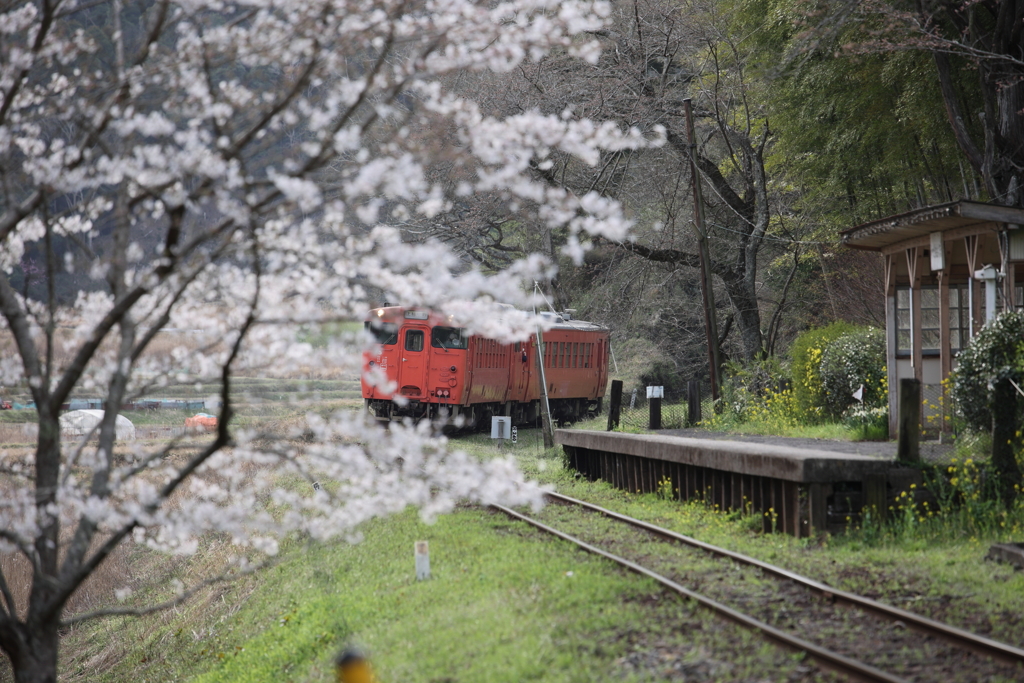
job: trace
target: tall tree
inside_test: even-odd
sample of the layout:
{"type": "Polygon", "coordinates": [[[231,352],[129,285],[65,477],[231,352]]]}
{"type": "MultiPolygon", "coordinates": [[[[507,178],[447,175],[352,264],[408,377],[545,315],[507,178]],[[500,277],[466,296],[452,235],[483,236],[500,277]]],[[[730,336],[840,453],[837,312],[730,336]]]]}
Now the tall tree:
{"type": "MultiPolygon", "coordinates": [[[[435,215],[456,197],[428,179],[425,169],[443,158],[465,170],[459,196],[490,192],[514,204],[522,219],[566,234],[568,245],[593,233],[621,240],[629,224],[615,203],[599,196],[552,191],[529,172],[557,152],[594,164],[602,152],[642,146],[639,135],[577,119],[535,113],[498,119],[445,85],[444,76],[460,71],[509,71],[554,50],[594,59],[594,42],[574,36],[603,27],[602,3],[544,0],[493,3],[456,0],[435,5],[394,0],[229,0],[125,4],[120,0],[16,0],[0,8],[0,333],[13,339],[17,357],[0,361],[0,385],[27,385],[38,412],[38,439],[25,458],[0,449],[0,552],[17,552],[31,568],[31,588],[23,603],[0,571],[0,644],[19,683],[55,683],[61,630],[85,619],[141,613],[168,605],[109,606],[84,614],[65,614],[69,598],[120,544],[134,541],[169,551],[190,552],[205,531],[225,532],[238,547],[239,560],[219,578],[228,578],[275,551],[277,537],[299,528],[320,539],[343,533],[366,519],[417,505],[430,515],[450,508],[457,497],[537,503],[540,494],[508,462],[478,463],[430,436],[428,427],[398,427],[384,434],[355,413],[309,418],[303,446],[235,429],[232,383],[237,372],[294,372],[331,361],[358,373],[368,340],[339,341],[318,353],[299,334],[332,321],[361,319],[372,287],[410,304],[453,310],[453,300],[480,300],[471,324],[512,339],[534,329],[527,315],[490,316],[487,301],[526,301],[520,287],[544,272],[543,258],[526,257],[489,276],[475,270],[455,275],[461,263],[438,242],[410,246],[381,216],[435,215]],[[116,443],[118,406],[181,379],[215,386],[222,406],[213,438],[183,452],[179,443],[126,449],[116,443]],[[61,405],[82,390],[99,391],[108,409],[98,427],[84,439],[61,438],[61,405]],[[89,259],[93,287],[63,307],[55,294],[59,276],[75,263],[75,250],[89,259]],[[37,299],[16,290],[12,275],[27,247],[39,255],[37,299]],[[191,329],[200,348],[159,355],[151,349],[165,327],[191,329]],[[304,495],[281,485],[283,475],[321,482],[304,495]],[[417,130],[452,130],[458,146],[421,134],[417,130]]],[[[182,600],[197,587],[183,586],[182,600]]]]}
{"type": "MultiPolygon", "coordinates": [[[[595,167],[585,166],[562,154],[532,167],[533,175],[553,188],[568,188],[576,193],[593,192],[620,200],[637,222],[636,239],[617,244],[633,258],[641,258],[690,279],[699,264],[692,224],[693,211],[689,175],[690,148],[687,142],[682,100],[692,97],[696,111],[698,144],[694,152],[707,198],[712,272],[726,306],[711,313],[725,318],[720,328],[739,332],[735,355],[750,361],[766,353],[763,311],[785,303],[785,290],[793,260],[779,257],[792,251],[792,230],[765,166],[775,136],[754,91],[759,86],[746,75],[746,50],[729,34],[729,16],[720,12],[717,3],[678,3],[661,0],[614,2],[611,26],[595,32],[606,48],[596,65],[575,64],[555,53],[536,63],[525,64],[495,86],[487,103],[503,115],[536,111],[554,115],[569,111],[598,120],[621,120],[648,132],[663,131],[666,143],[662,148],[608,152],[595,167]],[[764,263],[771,264],[771,278],[761,277],[764,263]]],[[[492,228],[496,225],[513,226],[491,212],[497,221],[487,233],[493,254],[515,242],[509,234],[492,228]]],[[[598,256],[591,263],[619,267],[624,261],[598,256]]],[[[660,309],[674,305],[661,299],[647,307],[660,309]]],[[[561,238],[556,230],[551,238],[556,245],[561,238]]],[[[623,314],[632,314],[632,308],[619,306],[623,314]]]]}
{"type": "Polygon", "coordinates": [[[744,0],[741,5],[749,35],[757,44],[764,70],[774,81],[772,108],[784,123],[779,150],[809,190],[811,200],[831,204],[834,221],[855,222],[957,197],[980,198],[1018,206],[1024,123],[1021,9],[1019,1],[908,3],[890,0],[837,0],[808,13],[805,3],[786,0],[744,0]]]}

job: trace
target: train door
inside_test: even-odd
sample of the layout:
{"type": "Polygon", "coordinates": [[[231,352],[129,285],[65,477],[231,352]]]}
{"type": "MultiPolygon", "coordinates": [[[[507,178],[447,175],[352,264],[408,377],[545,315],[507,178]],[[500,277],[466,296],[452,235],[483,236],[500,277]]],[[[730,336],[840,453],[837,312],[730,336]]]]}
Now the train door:
{"type": "Polygon", "coordinates": [[[426,396],[426,378],[428,365],[427,338],[427,328],[406,326],[403,331],[401,353],[401,360],[398,377],[399,393],[404,396],[413,397],[426,396]]]}
{"type": "Polygon", "coordinates": [[[528,341],[514,343],[512,351],[510,375],[511,395],[511,400],[526,401],[531,369],[527,349],[529,345],[528,341]]]}

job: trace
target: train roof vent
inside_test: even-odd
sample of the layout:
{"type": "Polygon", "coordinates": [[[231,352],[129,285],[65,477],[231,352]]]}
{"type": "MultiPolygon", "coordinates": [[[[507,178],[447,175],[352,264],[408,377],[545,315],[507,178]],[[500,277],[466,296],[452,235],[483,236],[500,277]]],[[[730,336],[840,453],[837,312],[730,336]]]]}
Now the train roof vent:
{"type": "Polygon", "coordinates": [[[563,320],[568,321],[573,319],[577,309],[565,309],[562,315],[563,320]]]}

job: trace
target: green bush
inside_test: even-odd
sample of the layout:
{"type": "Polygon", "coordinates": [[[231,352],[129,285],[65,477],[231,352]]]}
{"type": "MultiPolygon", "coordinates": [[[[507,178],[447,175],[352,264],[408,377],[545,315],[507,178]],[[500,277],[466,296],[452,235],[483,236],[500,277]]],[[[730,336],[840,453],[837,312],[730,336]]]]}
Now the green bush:
{"type": "Polygon", "coordinates": [[[796,406],[802,420],[806,422],[818,422],[825,416],[827,410],[824,391],[821,380],[820,367],[824,350],[831,342],[849,333],[855,332],[859,329],[850,323],[836,322],[822,328],[814,328],[801,333],[794,341],[790,350],[793,394],[796,406]]]}
{"type": "Polygon", "coordinates": [[[992,424],[992,406],[994,382],[1002,377],[1011,379],[1024,388],[1024,313],[1008,312],[1000,315],[985,325],[957,357],[957,368],[953,375],[951,397],[959,407],[968,426],[979,431],[990,431],[992,424]]]}
{"type": "Polygon", "coordinates": [[[831,418],[839,418],[857,401],[852,395],[863,385],[862,406],[869,408],[881,408],[887,404],[886,349],[884,332],[876,328],[862,328],[842,335],[826,345],[822,352],[819,370],[825,411],[831,418]]]}
{"type": "Polygon", "coordinates": [[[1011,508],[1022,484],[1021,468],[1017,461],[1018,454],[1022,449],[1021,415],[1024,411],[1024,399],[1021,395],[1021,388],[1024,383],[1024,313],[1005,312],[987,323],[958,357],[958,366],[953,379],[952,398],[959,405],[968,425],[980,431],[992,430],[991,464],[996,474],[996,487],[1005,506],[1011,508]]]}

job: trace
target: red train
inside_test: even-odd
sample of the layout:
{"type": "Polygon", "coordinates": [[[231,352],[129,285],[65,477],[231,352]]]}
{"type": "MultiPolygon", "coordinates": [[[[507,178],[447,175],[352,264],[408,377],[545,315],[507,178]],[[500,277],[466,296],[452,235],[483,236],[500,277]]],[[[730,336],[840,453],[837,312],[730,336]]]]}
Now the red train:
{"type": "MultiPolygon", "coordinates": [[[[470,335],[443,316],[425,310],[397,307],[385,307],[372,310],[365,324],[380,346],[380,355],[365,354],[364,369],[381,368],[397,389],[391,393],[362,381],[362,393],[367,409],[381,420],[406,418],[439,420],[448,423],[460,417],[465,428],[489,427],[491,416],[512,416],[514,425],[535,423],[541,417],[541,375],[536,334],[527,341],[508,345],[477,335],[470,335]],[[401,396],[405,401],[395,403],[394,396],[401,396]]],[[[557,316],[555,327],[543,333],[544,369],[552,418],[562,424],[600,413],[608,377],[609,331],[605,326],[569,319],[565,314],[557,316]]]]}

